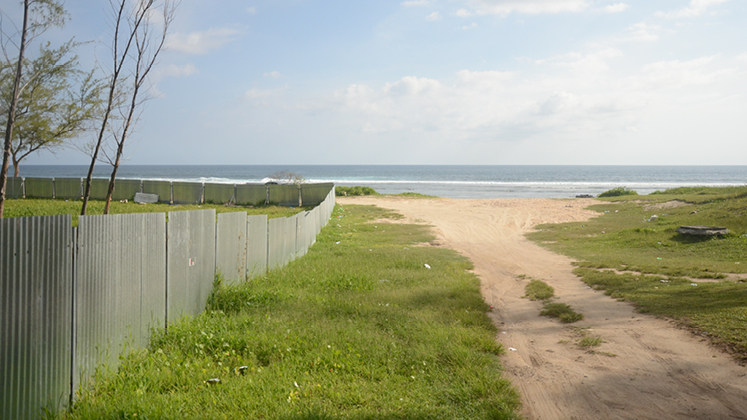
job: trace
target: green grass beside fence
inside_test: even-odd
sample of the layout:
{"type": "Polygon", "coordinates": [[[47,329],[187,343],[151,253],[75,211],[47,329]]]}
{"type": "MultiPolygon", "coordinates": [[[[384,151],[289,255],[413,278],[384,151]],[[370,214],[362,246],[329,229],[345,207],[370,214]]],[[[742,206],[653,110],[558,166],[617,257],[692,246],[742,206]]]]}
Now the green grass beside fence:
{"type": "Polygon", "coordinates": [[[366,206],[337,207],[331,220],[307,255],[286,267],[238,286],[219,287],[210,299],[208,311],[193,319],[186,319],[155,335],[150,348],[125,357],[119,371],[99,376],[96,387],[84,393],[66,419],[232,419],[241,418],[274,419],[517,419],[518,396],[507,380],[502,378],[498,355],[503,351],[495,339],[496,330],[486,313],[489,309],[480,294],[479,281],[470,271],[471,263],[451,250],[416,245],[433,239],[424,226],[371,221],[396,216],[384,210],[366,206]]]}
{"type": "Polygon", "coordinates": [[[600,212],[599,217],[583,222],[538,226],[538,231],[528,234],[529,238],[553,250],[579,260],[576,272],[586,283],[616,298],[631,301],[643,312],[670,317],[728,350],[738,359],[747,362],[747,283],[733,276],[747,274],[747,187],[710,188],[697,187],[673,189],[644,196],[623,196],[605,199],[589,208],[600,212]],[[731,231],[728,235],[702,238],[681,235],[674,230],[683,225],[724,226],[731,231]],[[695,282],[691,279],[727,279],[731,273],[732,280],[712,283],[695,282]]]}
{"type": "MultiPolygon", "coordinates": [[[[226,206],[219,204],[185,205],[171,205],[163,203],[143,204],[132,202],[124,203],[112,201],[109,214],[150,213],[204,209],[216,209],[217,213],[241,211],[246,211],[249,215],[266,214],[271,218],[276,217],[286,217],[291,216],[305,209],[276,206],[254,207],[226,206]]],[[[10,199],[5,202],[4,218],[69,214],[73,215],[73,226],[77,226],[78,218],[83,202],[79,200],[31,199],[10,199]]],[[[91,200],[88,207],[88,215],[103,215],[104,201],[91,200]]]]}

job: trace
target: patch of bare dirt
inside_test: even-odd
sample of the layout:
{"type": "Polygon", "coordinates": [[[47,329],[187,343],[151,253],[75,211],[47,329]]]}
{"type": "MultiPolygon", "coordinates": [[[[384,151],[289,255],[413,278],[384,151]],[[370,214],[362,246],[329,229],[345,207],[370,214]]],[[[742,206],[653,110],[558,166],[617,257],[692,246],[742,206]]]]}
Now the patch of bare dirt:
{"type": "Polygon", "coordinates": [[[531,419],[747,419],[747,368],[738,365],[727,355],[708,345],[705,339],[678,328],[672,322],[636,313],[630,304],[612,299],[582,283],[572,272],[571,260],[551,252],[527,240],[523,235],[538,224],[588,220],[599,213],[583,209],[594,200],[503,199],[495,200],[413,199],[382,197],[347,197],[337,199],[342,204],[372,204],[397,211],[411,221],[419,220],[433,226],[439,244],[455,249],[471,259],[479,276],[486,301],[496,309],[490,314],[499,329],[498,340],[509,350],[503,358],[506,373],[521,392],[524,406],[522,415],[531,419]],[[553,286],[559,299],[585,315],[585,319],[575,325],[588,328],[588,332],[603,339],[604,343],[591,352],[575,344],[576,331],[552,319],[539,316],[541,304],[522,298],[528,277],[544,280],[553,286]]]}

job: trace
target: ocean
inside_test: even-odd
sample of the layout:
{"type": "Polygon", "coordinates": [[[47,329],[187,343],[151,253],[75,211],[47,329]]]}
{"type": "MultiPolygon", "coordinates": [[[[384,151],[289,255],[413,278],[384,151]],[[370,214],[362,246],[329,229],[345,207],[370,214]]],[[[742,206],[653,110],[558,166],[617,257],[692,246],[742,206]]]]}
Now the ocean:
{"type": "MultiPolygon", "coordinates": [[[[285,170],[299,174],[309,182],[332,182],[337,185],[350,186],[359,185],[372,187],[380,193],[391,194],[411,192],[450,198],[568,198],[583,194],[595,195],[615,187],[622,186],[635,190],[640,194],[683,186],[724,186],[747,185],[747,166],[621,166],[505,165],[501,166],[441,165],[122,165],[118,173],[119,179],[147,179],[215,183],[256,183],[274,173],[285,170]]],[[[20,173],[22,177],[85,177],[88,167],[81,165],[22,165],[20,173]]],[[[111,170],[108,165],[97,165],[94,177],[108,178],[111,170]]]]}

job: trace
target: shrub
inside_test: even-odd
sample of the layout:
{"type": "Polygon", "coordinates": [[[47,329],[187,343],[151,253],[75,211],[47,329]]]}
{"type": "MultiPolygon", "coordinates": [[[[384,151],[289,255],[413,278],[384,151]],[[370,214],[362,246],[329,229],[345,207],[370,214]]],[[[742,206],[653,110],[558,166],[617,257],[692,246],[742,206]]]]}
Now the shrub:
{"type": "Polygon", "coordinates": [[[335,196],[351,196],[374,195],[378,195],[380,194],[370,187],[360,186],[354,186],[350,187],[342,186],[335,186],[335,196]]]}
{"type": "Polygon", "coordinates": [[[569,305],[561,303],[549,303],[545,305],[543,310],[540,315],[558,318],[562,322],[567,323],[571,323],[576,322],[583,319],[583,314],[578,313],[573,310],[569,305]]]}
{"type": "Polygon", "coordinates": [[[629,189],[625,187],[617,187],[612,189],[611,189],[602,193],[597,196],[601,198],[604,197],[614,197],[630,195],[639,195],[635,190],[629,189]]]}

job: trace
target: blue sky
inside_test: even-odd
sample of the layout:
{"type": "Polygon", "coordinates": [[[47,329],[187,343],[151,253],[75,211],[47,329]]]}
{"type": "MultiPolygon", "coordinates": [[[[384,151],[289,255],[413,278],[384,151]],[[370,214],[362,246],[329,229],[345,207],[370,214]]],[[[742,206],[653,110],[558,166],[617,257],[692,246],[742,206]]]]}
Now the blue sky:
{"type": "MultiPolygon", "coordinates": [[[[332,1],[298,0],[219,1],[182,0],[165,51],[153,76],[152,94],[126,152],[129,164],[731,164],[747,164],[747,2],[739,0],[643,1],[611,0],[486,0],[332,1]]],[[[49,35],[57,39],[95,40],[79,50],[83,65],[92,65],[94,58],[107,59],[107,1],[66,0],[70,20],[64,29],[49,35]]],[[[29,157],[28,164],[85,164],[88,157],[73,149],[29,157]]],[[[20,1],[0,0],[3,12],[11,18],[20,1]]]]}

